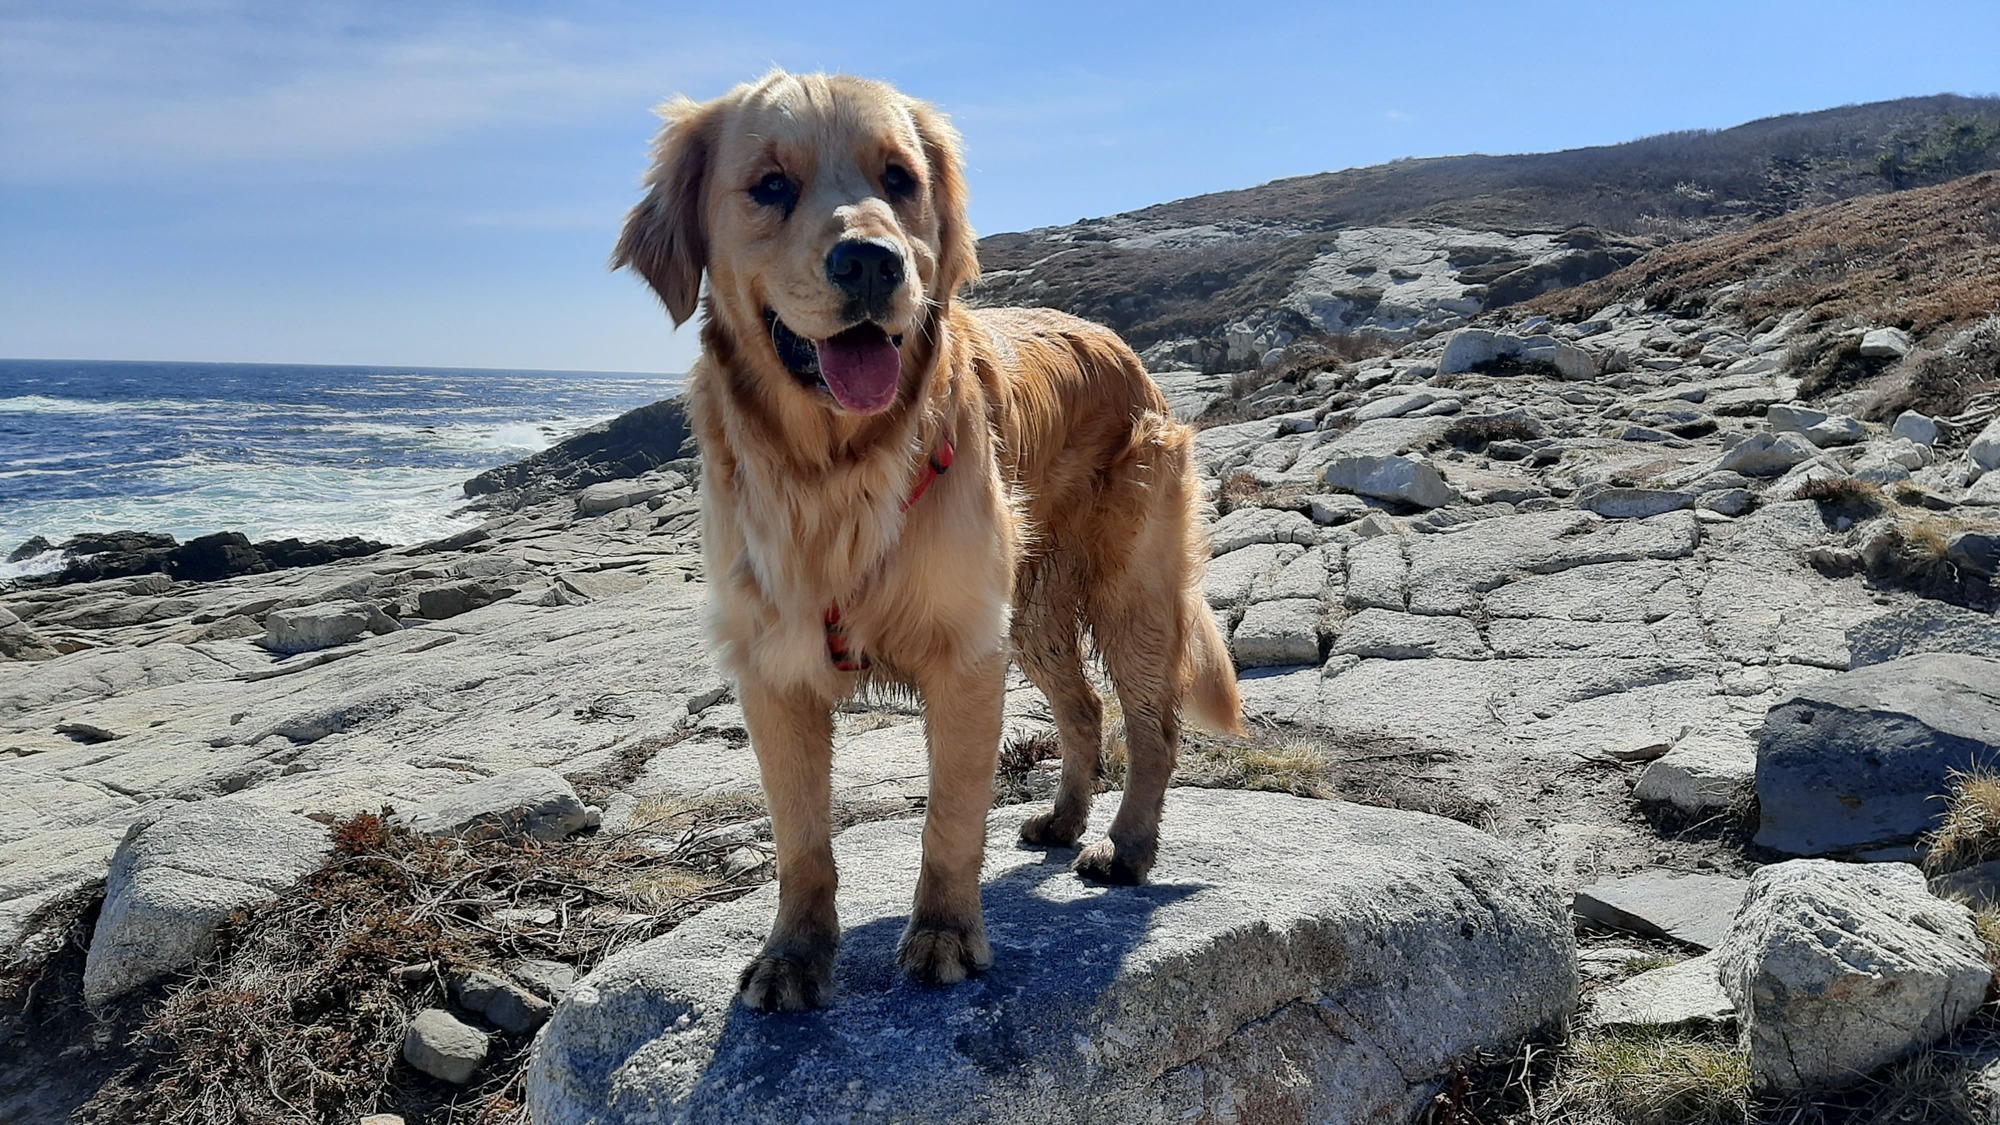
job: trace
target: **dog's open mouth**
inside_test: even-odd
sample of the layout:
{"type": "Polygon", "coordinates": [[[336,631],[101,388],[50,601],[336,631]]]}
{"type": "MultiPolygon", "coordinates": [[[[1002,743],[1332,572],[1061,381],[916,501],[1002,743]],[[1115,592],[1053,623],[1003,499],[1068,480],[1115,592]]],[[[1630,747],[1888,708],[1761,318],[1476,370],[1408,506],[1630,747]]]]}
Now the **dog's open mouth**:
{"type": "Polygon", "coordinates": [[[871,322],[864,322],[824,340],[814,341],[793,331],[768,309],[765,315],[775,350],[788,371],[808,387],[826,390],[844,410],[867,415],[886,409],[895,398],[901,374],[900,335],[892,336],[871,322]]]}

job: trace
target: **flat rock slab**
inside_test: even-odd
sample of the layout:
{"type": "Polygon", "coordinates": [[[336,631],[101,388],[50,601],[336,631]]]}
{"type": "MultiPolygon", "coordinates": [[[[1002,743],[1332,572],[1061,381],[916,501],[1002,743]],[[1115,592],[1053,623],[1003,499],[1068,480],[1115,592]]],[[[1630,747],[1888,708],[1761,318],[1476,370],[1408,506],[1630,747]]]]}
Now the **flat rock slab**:
{"type": "Polygon", "coordinates": [[[1717,955],[1711,952],[1682,962],[1639,974],[1595,994],[1587,1020],[1591,1025],[1606,1028],[1721,1024],[1733,1020],[1736,1008],[1719,981],[1717,955]]]}
{"type": "Polygon", "coordinates": [[[1819,681],[1769,712],[1759,737],[1757,775],[1760,821],[1756,844],[1796,855],[1815,855],[1907,841],[1935,826],[1942,813],[1951,771],[2000,765],[2000,659],[1930,652],[1873,665],[1819,681]]]}
{"type": "MultiPolygon", "coordinates": [[[[983,976],[943,990],[911,984],[893,962],[919,863],[919,821],[862,824],[836,838],[844,938],[832,1007],[804,1015],[755,1015],[734,1002],[739,970],[758,949],[775,910],[775,886],[699,915],[670,935],[609,959],[574,989],[537,1043],[526,1086],[531,1113],[543,1125],[702,1121],[1125,1121],[1295,1119],[1334,1122],[1409,1120],[1470,1051],[1509,1050],[1523,1037],[1566,1017],[1577,997],[1574,943],[1562,897],[1534,864],[1483,833],[1423,814],[1241,791],[1174,790],[1168,797],[1160,860],[1145,888],[1100,888],[1083,883],[1066,869],[1074,851],[1028,849],[1012,843],[1027,807],[992,814],[983,895],[995,966],[983,976]]],[[[1115,801],[1102,800],[1090,836],[1102,835],[1115,801]]]]}
{"type": "Polygon", "coordinates": [[[1717,875],[1681,874],[1657,870],[1597,882],[1578,889],[1573,906],[1579,916],[1607,927],[1678,941],[1708,951],[1722,944],[1747,888],[1746,880],[1717,875]]]}

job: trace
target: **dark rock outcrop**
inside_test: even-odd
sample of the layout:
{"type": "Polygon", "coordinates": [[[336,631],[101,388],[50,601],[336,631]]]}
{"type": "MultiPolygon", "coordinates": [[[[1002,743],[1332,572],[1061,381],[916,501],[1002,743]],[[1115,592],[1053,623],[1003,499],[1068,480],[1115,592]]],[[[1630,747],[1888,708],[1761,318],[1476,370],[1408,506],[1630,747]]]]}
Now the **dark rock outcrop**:
{"type": "Polygon", "coordinates": [[[465,495],[488,507],[514,507],[580,489],[599,482],[639,476],[653,469],[693,457],[693,437],[681,395],[636,409],[573,436],[529,458],[482,473],[463,484],[465,495]]]}

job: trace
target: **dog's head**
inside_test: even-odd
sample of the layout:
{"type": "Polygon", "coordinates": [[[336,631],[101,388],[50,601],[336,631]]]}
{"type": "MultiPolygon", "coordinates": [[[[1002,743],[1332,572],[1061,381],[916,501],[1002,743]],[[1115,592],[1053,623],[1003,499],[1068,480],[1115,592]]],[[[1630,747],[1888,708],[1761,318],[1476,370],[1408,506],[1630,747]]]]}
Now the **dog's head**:
{"type": "Polygon", "coordinates": [[[630,265],[649,281],[677,325],[692,316],[706,272],[709,320],[724,332],[741,360],[832,409],[865,416],[892,405],[904,380],[905,348],[932,332],[941,309],[978,273],[974,237],[964,215],[965,194],[957,134],[939,112],[880,83],[841,75],[792,75],[777,71],[705,104],[681,98],[665,105],[646,197],[630,212],[613,259],[614,268],[630,265]]]}

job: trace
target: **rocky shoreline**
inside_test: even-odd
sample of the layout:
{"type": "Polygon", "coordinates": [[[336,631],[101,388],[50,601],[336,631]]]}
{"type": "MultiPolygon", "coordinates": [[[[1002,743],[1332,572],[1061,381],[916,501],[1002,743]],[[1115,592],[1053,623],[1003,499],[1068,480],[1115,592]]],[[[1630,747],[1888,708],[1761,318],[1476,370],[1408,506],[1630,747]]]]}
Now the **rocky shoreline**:
{"type": "MultiPolygon", "coordinates": [[[[1219,507],[1205,592],[1231,639],[1255,736],[1247,743],[1190,738],[1183,783],[1308,794],[1175,792],[1164,839],[1193,869],[1128,903],[1083,895],[1050,856],[1003,845],[1009,809],[995,811],[993,885],[1023,890],[995,945],[1015,952],[978,989],[937,999],[937,1018],[957,1029],[938,1065],[1037,1112],[1109,1098],[1129,1115],[1273,1111],[1340,1120],[1308,1091],[1369,1088],[1371,1111],[1413,1118],[1478,1055],[1505,1055],[1527,1036],[1686,1011],[1741,1029],[1749,1063],[1767,1090],[1810,1088],[1922,1048],[1964,1022],[1983,954],[1967,908],[1932,897],[1915,867],[1952,769],[2000,761],[2000,626],[1991,614],[2000,512],[2000,422],[1862,421],[1860,389],[1804,404],[1787,358],[1806,330],[1798,316],[1761,323],[1613,304],[1572,323],[1490,319],[1368,359],[1291,366],[1259,388],[1186,371],[1157,376],[1185,419],[1227,400],[1231,421],[1202,428],[1197,449],[1219,507]],[[1894,1042],[1780,1000],[1845,985],[1799,959],[1777,903],[1847,901],[1890,903],[1826,941],[1914,950],[1881,916],[1918,916],[1930,947],[1892,975],[1894,1042]],[[1712,955],[1620,981],[1574,955],[1570,906],[1587,934],[1607,924],[1712,955]],[[1410,908],[1395,943],[1405,961],[1287,961],[1364,929],[1370,898],[1339,893],[1369,870],[1392,873],[1381,894],[1410,908]],[[1090,1004],[1037,1015],[1069,960],[1064,917],[1104,913],[1103,958],[1077,986],[1090,1004]],[[1196,998],[1252,997],[1240,1011],[1152,1023],[1120,1017],[1191,989],[1196,998]],[[1387,997],[1415,981],[1449,982],[1418,1007],[1465,1034],[1444,1043],[1387,997]],[[1277,854],[1319,838],[1282,864],[1298,901],[1272,904],[1256,849],[1277,854]],[[1246,917],[1291,917],[1269,955],[1243,955],[1246,917]],[[1407,869],[1367,859],[1372,842],[1407,838],[1435,845],[1407,869]],[[1256,1084],[1275,1051],[1314,1079],[1288,1092],[1256,1084]],[[1128,906],[1174,922],[1149,936],[1118,921],[1128,906]],[[1560,955],[1544,966],[1507,943],[1526,932],[1560,955]],[[1798,1026],[1826,1051],[1804,1058],[1783,1029],[1798,1026]],[[1893,746],[1887,766],[1854,747],[1893,746]]],[[[489,518],[452,540],[199,580],[186,568],[0,592],[0,897],[0,936],[16,979],[56,952],[55,906],[102,894],[82,993],[100,1008],[152,995],[212,950],[212,930],[325,857],[326,826],[391,807],[449,837],[480,823],[611,838],[669,806],[738,809],[704,844],[739,895],[769,878],[767,832],[741,712],[704,653],[696,475],[671,401],[468,483],[489,518]]],[[[779,1115],[758,1088],[760,1051],[806,1041],[792,1023],[731,1018],[724,978],[763,903],[751,898],[604,962],[565,965],[583,981],[533,991],[519,966],[482,966],[499,984],[451,987],[404,1056],[435,1075],[452,1043],[517,1043],[487,1001],[502,993],[548,1020],[524,1092],[543,1120],[585,1120],[601,1076],[628,1061],[678,1060],[642,1097],[779,1115]]],[[[831,1043],[893,1025],[910,987],[879,977],[868,919],[894,919],[925,781],[921,722],[910,707],[875,702],[839,715],[834,779],[851,882],[884,899],[855,906],[841,1004],[816,1034],[831,1043]]],[[[838,1051],[788,1072],[788,1096],[869,1115],[918,1087],[838,1051]]],[[[1018,677],[1007,699],[1008,802],[1047,793],[1048,705],[1018,677]]],[[[506,934],[548,924],[476,907],[476,924],[506,934]]],[[[1908,346],[1863,333],[1856,348],[1908,346]]]]}

